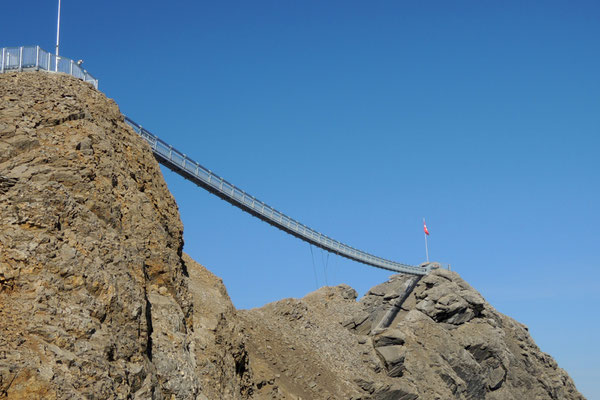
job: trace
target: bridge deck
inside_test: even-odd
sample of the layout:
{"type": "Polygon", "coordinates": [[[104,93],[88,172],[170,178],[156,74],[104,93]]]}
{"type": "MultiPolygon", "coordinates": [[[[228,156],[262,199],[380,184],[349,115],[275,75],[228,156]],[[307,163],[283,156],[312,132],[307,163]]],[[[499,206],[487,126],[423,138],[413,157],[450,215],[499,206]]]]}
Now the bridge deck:
{"type": "Polygon", "coordinates": [[[292,235],[311,244],[333,253],[364,264],[396,272],[418,275],[424,275],[430,270],[384,259],[359,250],[335,240],[314,230],[276,210],[242,190],[238,188],[186,156],[126,116],[125,121],[144,139],[149,143],[158,162],[187,179],[224,200],[260,219],[292,235]]]}

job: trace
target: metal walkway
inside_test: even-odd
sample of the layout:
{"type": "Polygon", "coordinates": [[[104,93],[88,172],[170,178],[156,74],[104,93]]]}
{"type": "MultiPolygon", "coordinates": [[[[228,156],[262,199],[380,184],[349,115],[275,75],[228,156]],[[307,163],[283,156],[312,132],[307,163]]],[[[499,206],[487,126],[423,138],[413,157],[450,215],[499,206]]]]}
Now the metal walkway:
{"type": "Polygon", "coordinates": [[[126,116],[125,121],[144,139],[149,143],[156,159],[164,166],[235,206],[268,223],[300,239],[333,253],[364,264],[396,272],[418,275],[426,275],[432,267],[417,267],[384,259],[354,248],[326,236],[306,226],[271,207],[230,183],[177,150],[126,116]]]}

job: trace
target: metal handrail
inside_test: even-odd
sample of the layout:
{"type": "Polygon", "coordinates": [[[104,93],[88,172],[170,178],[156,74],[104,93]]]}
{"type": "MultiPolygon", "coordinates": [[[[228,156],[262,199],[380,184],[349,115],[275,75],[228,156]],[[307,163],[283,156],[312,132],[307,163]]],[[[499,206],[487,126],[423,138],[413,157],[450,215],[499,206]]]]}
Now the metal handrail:
{"type": "Polygon", "coordinates": [[[417,267],[381,258],[362,251],[335,240],[321,233],[310,228],[268,205],[209,170],[176,149],[129,118],[125,116],[125,120],[134,130],[138,134],[149,143],[156,158],[161,164],[228,202],[292,235],[335,254],[372,266],[392,271],[416,275],[425,275],[432,269],[428,266],[424,267],[417,267]]]}
{"type": "Polygon", "coordinates": [[[66,73],[82,80],[90,83],[98,90],[98,80],[91,75],[76,62],[71,59],[50,53],[40,48],[40,46],[21,46],[19,47],[5,47],[1,49],[0,73],[12,71],[42,70],[57,73],[66,73]]]}

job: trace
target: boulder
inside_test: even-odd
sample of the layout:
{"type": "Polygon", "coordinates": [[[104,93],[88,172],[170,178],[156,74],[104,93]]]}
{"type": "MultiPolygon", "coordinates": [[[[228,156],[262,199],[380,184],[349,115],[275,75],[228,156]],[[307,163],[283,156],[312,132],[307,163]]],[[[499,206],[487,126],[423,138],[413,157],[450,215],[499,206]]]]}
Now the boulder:
{"type": "Polygon", "coordinates": [[[397,345],[403,345],[406,339],[404,334],[400,329],[391,328],[384,331],[380,334],[373,338],[373,342],[375,347],[379,347],[397,345]]]}
{"type": "Polygon", "coordinates": [[[406,355],[406,350],[403,346],[397,345],[392,345],[386,346],[377,347],[376,351],[383,361],[385,365],[388,375],[392,377],[397,377],[402,376],[404,368],[404,362],[406,355]]]}

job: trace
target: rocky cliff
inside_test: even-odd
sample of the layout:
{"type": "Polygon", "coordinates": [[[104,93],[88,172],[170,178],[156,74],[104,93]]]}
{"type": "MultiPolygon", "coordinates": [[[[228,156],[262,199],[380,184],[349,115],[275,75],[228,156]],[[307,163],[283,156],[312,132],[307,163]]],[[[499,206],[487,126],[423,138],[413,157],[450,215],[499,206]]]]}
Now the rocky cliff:
{"type": "Polygon", "coordinates": [[[0,399],[481,399],[582,399],[569,376],[535,345],[524,326],[499,313],[455,273],[440,269],[421,279],[396,274],[356,302],[356,292],[348,286],[325,287],[300,299],[286,299],[255,310],[235,311],[220,279],[182,253],[182,226],[175,203],[148,146],[124,122],[116,104],[89,85],[65,75],[40,73],[1,74],[0,84],[0,399]]]}
{"type": "MultiPolygon", "coordinates": [[[[41,73],[0,74],[0,260],[0,397],[60,399],[91,398],[167,398],[192,399],[201,395],[207,380],[197,371],[206,363],[196,355],[213,337],[201,341],[194,337],[195,324],[201,317],[192,305],[196,292],[189,289],[189,272],[182,257],[182,226],[175,201],[169,192],[148,146],[125,124],[117,105],[89,85],[69,76],[41,73]]],[[[218,380],[220,370],[207,375],[218,380]]],[[[223,383],[223,394],[229,388],[223,383]]]]}

